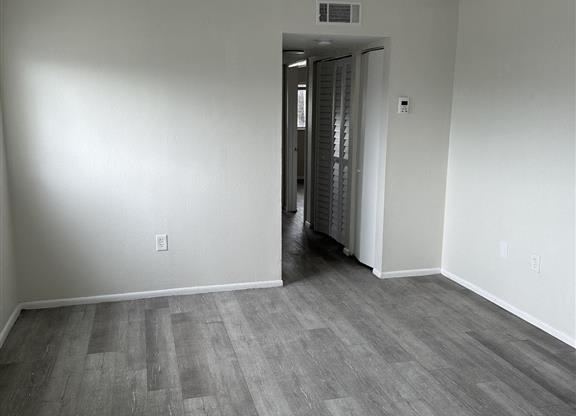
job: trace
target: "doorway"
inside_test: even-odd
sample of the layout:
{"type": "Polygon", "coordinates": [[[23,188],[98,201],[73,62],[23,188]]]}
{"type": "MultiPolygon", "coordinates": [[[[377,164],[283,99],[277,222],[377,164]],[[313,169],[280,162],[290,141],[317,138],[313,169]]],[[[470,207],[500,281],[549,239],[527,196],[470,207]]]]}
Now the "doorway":
{"type": "Polygon", "coordinates": [[[381,244],[377,230],[380,212],[383,208],[383,180],[385,160],[385,142],[387,119],[386,58],[385,39],[343,36],[319,39],[314,35],[285,34],[283,48],[283,245],[284,255],[299,253],[322,244],[333,253],[350,258],[374,269],[380,268],[381,244]]]}

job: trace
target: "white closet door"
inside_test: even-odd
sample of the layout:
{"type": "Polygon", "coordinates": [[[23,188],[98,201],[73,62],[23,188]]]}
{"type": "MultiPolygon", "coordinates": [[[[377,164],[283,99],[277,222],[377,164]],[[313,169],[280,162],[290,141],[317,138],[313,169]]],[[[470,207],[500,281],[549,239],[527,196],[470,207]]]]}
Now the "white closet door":
{"type": "Polygon", "coordinates": [[[317,231],[324,232],[342,244],[346,244],[348,235],[350,195],[349,186],[350,121],[351,113],[350,107],[352,75],[352,66],[351,57],[327,62],[323,62],[318,65],[318,91],[317,158],[315,227],[317,231]]]}
{"type": "Polygon", "coordinates": [[[358,146],[358,193],[356,239],[355,255],[360,262],[371,267],[375,266],[376,229],[378,196],[378,185],[380,154],[380,147],[383,142],[383,122],[385,118],[384,63],[384,50],[378,50],[365,53],[362,57],[361,68],[362,73],[361,100],[361,117],[360,134],[358,146]]]}

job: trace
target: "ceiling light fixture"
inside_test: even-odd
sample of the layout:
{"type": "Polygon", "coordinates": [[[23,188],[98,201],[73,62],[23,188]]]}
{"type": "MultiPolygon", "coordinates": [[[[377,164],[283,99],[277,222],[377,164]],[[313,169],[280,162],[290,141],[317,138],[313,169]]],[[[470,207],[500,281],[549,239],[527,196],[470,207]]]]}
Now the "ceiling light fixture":
{"type": "Polygon", "coordinates": [[[316,43],[320,46],[327,46],[332,44],[332,41],[328,40],[317,40],[316,43]]]}
{"type": "Polygon", "coordinates": [[[290,68],[299,68],[306,67],[306,60],[300,60],[302,61],[298,61],[287,66],[290,68]]]}

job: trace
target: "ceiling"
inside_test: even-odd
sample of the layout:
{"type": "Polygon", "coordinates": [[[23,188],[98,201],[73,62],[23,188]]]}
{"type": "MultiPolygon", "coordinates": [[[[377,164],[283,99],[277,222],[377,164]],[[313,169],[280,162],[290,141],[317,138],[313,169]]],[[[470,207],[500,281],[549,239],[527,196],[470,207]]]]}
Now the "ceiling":
{"type": "Polygon", "coordinates": [[[382,39],[382,37],[368,36],[336,35],[300,34],[295,34],[285,33],[283,36],[283,49],[300,49],[306,51],[306,56],[321,56],[330,55],[345,50],[349,50],[364,47],[382,39]],[[320,46],[317,41],[331,41],[330,45],[320,46]]]}

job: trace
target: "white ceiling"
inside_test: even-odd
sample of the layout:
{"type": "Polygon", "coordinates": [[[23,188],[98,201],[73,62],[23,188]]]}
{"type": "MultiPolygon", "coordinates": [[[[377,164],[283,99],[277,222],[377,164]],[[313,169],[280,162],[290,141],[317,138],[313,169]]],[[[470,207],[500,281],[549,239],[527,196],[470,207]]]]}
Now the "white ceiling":
{"type": "Polygon", "coordinates": [[[299,34],[295,34],[285,33],[283,36],[283,49],[300,49],[306,51],[306,56],[314,55],[319,56],[329,55],[334,53],[363,47],[382,39],[382,37],[368,36],[337,35],[299,34]],[[323,46],[318,45],[319,40],[327,40],[333,42],[329,45],[323,46]]]}

